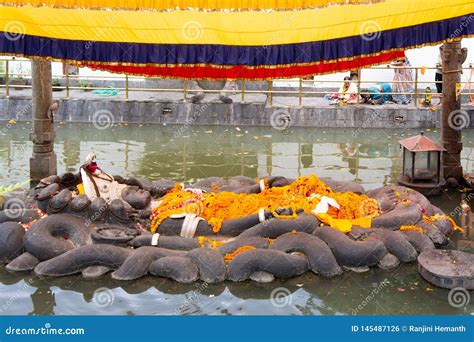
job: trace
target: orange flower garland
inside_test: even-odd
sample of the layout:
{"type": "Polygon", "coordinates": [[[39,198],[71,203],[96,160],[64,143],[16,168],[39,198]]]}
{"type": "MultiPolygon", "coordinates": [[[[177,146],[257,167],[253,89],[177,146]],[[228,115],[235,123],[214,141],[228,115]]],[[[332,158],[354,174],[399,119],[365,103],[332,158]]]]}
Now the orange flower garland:
{"type": "Polygon", "coordinates": [[[400,231],[412,230],[415,231],[422,233],[424,233],[424,229],[420,227],[413,225],[405,225],[407,226],[402,226],[400,227],[400,231]]]}
{"type": "Polygon", "coordinates": [[[238,255],[250,250],[254,250],[256,249],[255,247],[246,245],[247,246],[242,246],[237,249],[232,253],[227,254],[224,256],[224,260],[227,261],[231,261],[238,255]]]}
{"type": "Polygon", "coordinates": [[[206,247],[204,246],[209,245],[210,248],[215,249],[225,243],[225,241],[219,241],[207,238],[203,236],[198,236],[197,240],[200,245],[201,248],[206,247]]]}
{"type": "Polygon", "coordinates": [[[224,219],[218,218],[212,217],[214,218],[210,218],[208,222],[211,227],[213,228],[213,232],[217,234],[218,233],[219,233],[224,219]]]}
{"type": "Polygon", "coordinates": [[[448,215],[443,215],[437,214],[433,216],[429,216],[423,215],[423,221],[428,222],[426,223],[431,223],[442,220],[446,220],[449,221],[454,230],[458,230],[462,233],[464,233],[464,229],[463,229],[457,225],[453,218],[448,215]]]}
{"type": "MultiPolygon", "coordinates": [[[[340,210],[333,208],[329,213],[332,217],[340,219],[354,219],[362,217],[378,215],[378,207],[375,202],[369,206],[361,204],[372,200],[365,195],[358,195],[354,193],[335,193],[322,181],[314,175],[300,177],[290,185],[282,187],[269,188],[257,194],[239,194],[231,192],[207,193],[200,195],[188,190],[183,189],[179,183],[171,191],[162,198],[162,203],[152,210],[151,231],[155,232],[161,223],[172,215],[177,214],[187,213],[186,203],[194,203],[193,208],[198,207],[200,212],[195,213],[206,220],[213,228],[214,233],[218,233],[224,220],[240,218],[255,214],[262,208],[274,212],[279,208],[303,209],[307,214],[311,212],[319,202],[322,196],[327,196],[335,199],[340,205],[340,210]]],[[[295,218],[297,214],[294,214],[286,218],[295,218]]],[[[286,216],[276,215],[282,219],[286,216]]]]}

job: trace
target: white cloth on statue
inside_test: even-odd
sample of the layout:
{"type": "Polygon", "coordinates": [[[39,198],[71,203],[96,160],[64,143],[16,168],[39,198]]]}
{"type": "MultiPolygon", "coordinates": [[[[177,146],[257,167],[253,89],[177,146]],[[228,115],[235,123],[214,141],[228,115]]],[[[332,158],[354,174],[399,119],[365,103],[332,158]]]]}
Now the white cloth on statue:
{"type": "Polygon", "coordinates": [[[128,186],[115,181],[111,181],[97,177],[101,175],[98,175],[95,177],[88,174],[82,167],[80,171],[84,188],[84,192],[91,201],[97,197],[103,198],[107,203],[109,203],[116,199],[122,199],[121,196],[122,190],[128,186]],[[99,192],[98,194],[94,185],[94,181],[96,185],[99,192]]]}
{"type": "Polygon", "coordinates": [[[329,197],[325,196],[323,196],[320,201],[312,211],[315,214],[327,213],[329,209],[329,206],[332,206],[340,210],[340,206],[337,202],[337,201],[329,197]]]}

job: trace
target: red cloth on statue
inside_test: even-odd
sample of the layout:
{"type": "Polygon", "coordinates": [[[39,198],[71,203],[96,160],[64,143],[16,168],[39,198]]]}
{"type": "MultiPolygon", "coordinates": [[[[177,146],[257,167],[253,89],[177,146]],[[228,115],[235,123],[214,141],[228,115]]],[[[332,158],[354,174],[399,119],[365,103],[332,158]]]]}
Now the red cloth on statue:
{"type": "Polygon", "coordinates": [[[92,173],[96,173],[95,172],[98,168],[97,164],[94,162],[93,162],[88,165],[87,166],[87,170],[92,173]]]}

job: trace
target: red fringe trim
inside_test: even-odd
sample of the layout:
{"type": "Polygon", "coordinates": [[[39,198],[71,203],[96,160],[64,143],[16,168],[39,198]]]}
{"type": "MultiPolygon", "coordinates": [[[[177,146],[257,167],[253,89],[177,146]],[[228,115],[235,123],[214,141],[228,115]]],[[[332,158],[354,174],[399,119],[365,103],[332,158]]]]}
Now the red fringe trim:
{"type": "Polygon", "coordinates": [[[126,74],[153,77],[171,78],[195,80],[198,79],[211,79],[215,80],[226,79],[231,80],[235,79],[254,80],[265,80],[285,78],[305,77],[313,75],[333,73],[360,69],[368,66],[386,63],[405,56],[404,51],[392,51],[377,55],[359,58],[354,60],[332,62],[303,66],[273,67],[257,67],[251,68],[244,66],[223,67],[201,66],[175,66],[165,67],[143,66],[120,66],[95,63],[82,62],[81,66],[88,67],[93,69],[126,74]]]}

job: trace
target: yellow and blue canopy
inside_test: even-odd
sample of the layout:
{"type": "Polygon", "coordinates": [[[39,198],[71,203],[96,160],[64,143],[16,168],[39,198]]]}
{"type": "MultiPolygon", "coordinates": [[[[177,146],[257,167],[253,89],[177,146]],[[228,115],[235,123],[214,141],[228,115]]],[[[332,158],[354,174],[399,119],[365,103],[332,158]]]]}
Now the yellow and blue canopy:
{"type": "Polygon", "coordinates": [[[265,79],[297,77],[355,69],[387,62],[400,57],[406,49],[436,44],[449,39],[457,39],[474,35],[474,2],[470,0],[217,0],[31,0],[0,0],[0,54],[50,59],[115,72],[141,75],[190,79],[265,79]]]}

